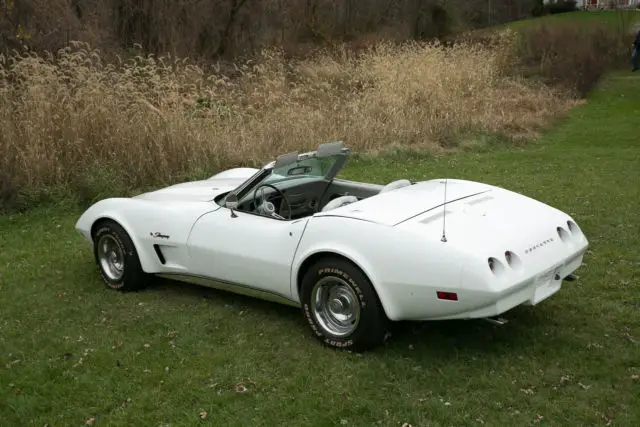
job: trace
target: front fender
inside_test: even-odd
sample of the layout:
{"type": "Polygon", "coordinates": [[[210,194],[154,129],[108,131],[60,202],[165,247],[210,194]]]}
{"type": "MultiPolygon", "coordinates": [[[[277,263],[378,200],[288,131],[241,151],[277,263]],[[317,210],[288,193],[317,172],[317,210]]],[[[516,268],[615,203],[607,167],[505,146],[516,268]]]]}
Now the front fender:
{"type": "Polygon", "coordinates": [[[91,233],[93,227],[96,222],[103,219],[110,219],[116,222],[123,227],[131,239],[135,247],[139,257],[143,271],[148,272],[154,272],[157,268],[157,262],[149,251],[141,250],[143,246],[139,234],[135,230],[128,216],[134,210],[142,208],[141,203],[145,203],[145,201],[126,198],[110,198],[98,202],[93,205],[82,214],[76,223],[75,228],[84,238],[93,243],[93,239],[91,233]]]}

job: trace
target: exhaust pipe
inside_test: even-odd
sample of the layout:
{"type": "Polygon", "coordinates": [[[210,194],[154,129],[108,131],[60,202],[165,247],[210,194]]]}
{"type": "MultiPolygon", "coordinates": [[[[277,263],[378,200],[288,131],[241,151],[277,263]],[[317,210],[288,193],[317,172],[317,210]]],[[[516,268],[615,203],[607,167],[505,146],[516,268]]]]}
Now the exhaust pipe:
{"type": "Polygon", "coordinates": [[[484,320],[495,325],[499,325],[500,326],[504,325],[508,323],[508,320],[500,317],[488,317],[482,319],[484,320]]]}

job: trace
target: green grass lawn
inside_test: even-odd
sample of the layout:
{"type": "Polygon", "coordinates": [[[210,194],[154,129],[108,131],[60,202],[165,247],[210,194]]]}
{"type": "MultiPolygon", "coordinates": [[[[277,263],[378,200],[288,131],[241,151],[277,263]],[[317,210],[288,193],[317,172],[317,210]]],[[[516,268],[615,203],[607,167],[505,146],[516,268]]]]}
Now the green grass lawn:
{"type": "Polygon", "coordinates": [[[622,25],[625,26],[631,25],[640,18],[640,10],[629,9],[629,10],[622,9],[620,10],[584,11],[547,15],[542,17],[526,19],[514,21],[504,25],[516,29],[526,26],[532,25],[557,23],[566,22],[581,22],[585,24],[589,24],[595,22],[601,22],[613,28],[617,28],[622,25]]]}
{"type": "Polygon", "coordinates": [[[94,425],[317,425],[450,426],[473,425],[599,425],[640,426],[640,79],[640,75],[619,72],[606,80],[584,105],[574,110],[543,137],[524,148],[491,148],[437,157],[396,155],[379,159],[363,157],[347,168],[344,177],[383,183],[398,178],[426,179],[447,176],[488,182],[530,195],[574,215],[592,244],[576,282],[567,282],[559,293],[535,308],[518,308],[505,315],[511,322],[501,328],[482,321],[456,321],[397,324],[392,340],[375,351],[358,355],[326,349],[313,337],[297,309],[167,280],[142,292],[123,294],[105,289],[98,277],[89,246],[72,229],[81,209],[60,205],[0,218],[0,426],[79,426],[95,416],[94,425]],[[244,393],[235,392],[236,385],[247,387],[244,393]]]}
{"type": "MultiPolygon", "coordinates": [[[[492,34],[498,30],[509,28],[518,31],[525,29],[530,29],[534,27],[567,23],[578,23],[582,25],[587,25],[595,23],[602,23],[610,29],[619,33],[627,34],[633,30],[638,28],[638,22],[640,19],[640,10],[628,9],[630,10],[578,11],[574,12],[548,15],[518,20],[470,31],[470,33],[479,36],[492,34]]],[[[630,45],[633,38],[629,38],[630,45]]]]}

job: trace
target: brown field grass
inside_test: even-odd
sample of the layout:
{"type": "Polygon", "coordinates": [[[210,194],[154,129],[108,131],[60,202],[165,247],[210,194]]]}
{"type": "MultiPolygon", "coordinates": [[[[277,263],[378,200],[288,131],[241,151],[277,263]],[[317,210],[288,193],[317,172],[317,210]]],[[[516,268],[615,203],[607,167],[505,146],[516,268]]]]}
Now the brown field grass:
{"type": "Polygon", "coordinates": [[[554,116],[567,110],[576,102],[567,95],[510,74],[515,61],[513,33],[505,32],[490,46],[462,44],[446,48],[437,44],[378,45],[357,56],[346,51],[328,52],[303,60],[286,60],[278,50],[267,50],[254,60],[237,64],[232,75],[190,64],[187,60],[141,56],[122,63],[105,63],[100,53],[78,42],[54,55],[18,54],[0,61],[0,202],[6,205],[21,196],[31,200],[57,188],[86,199],[120,193],[141,186],[166,184],[177,180],[201,177],[225,167],[259,163],[287,150],[312,149],[320,142],[343,140],[357,151],[377,151],[398,145],[438,150],[469,141],[477,134],[497,134],[514,139],[531,137],[554,116]]]}

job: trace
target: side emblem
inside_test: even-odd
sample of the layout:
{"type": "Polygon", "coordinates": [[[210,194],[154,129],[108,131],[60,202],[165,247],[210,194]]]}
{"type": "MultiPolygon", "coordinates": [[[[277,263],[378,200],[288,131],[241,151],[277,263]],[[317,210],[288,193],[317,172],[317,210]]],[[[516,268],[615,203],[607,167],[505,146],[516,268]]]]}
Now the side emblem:
{"type": "Polygon", "coordinates": [[[150,233],[150,236],[154,238],[169,239],[170,237],[169,235],[165,235],[159,232],[154,232],[156,233],[150,233]]]}

